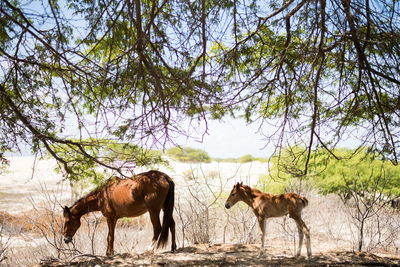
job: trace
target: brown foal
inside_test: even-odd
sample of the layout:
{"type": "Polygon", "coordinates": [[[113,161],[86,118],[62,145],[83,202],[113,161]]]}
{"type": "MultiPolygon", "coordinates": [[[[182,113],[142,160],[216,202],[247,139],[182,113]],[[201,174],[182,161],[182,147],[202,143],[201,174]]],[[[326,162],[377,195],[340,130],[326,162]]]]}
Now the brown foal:
{"type": "Polygon", "coordinates": [[[302,209],[308,205],[308,200],[304,197],[302,197],[294,193],[287,193],[279,195],[274,195],[262,192],[260,190],[247,186],[242,183],[237,183],[233,188],[226,202],[225,207],[228,209],[234,205],[239,201],[242,201],[251,207],[258,220],[259,225],[262,233],[261,238],[260,256],[264,254],[264,242],[266,222],[267,218],[284,216],[288,214],[297,224],[299,236],[299,244],[297,254],[300,257],[304,234],[306,237],[306,243],[308,259],[311,259],[311,249],[309,229],[301,218],[302,209]]]}
{"type": "Polygon", "coordinates": [[[171,233],[172,239],[171,251],[175,251],[176,247],[175,236],[175,223],[173,218],[174,200],[174,181],[167,175],[158,171],[149,171],[135,176],[131,179],[122,179],[114,177],[108,180],[106,184],[83,197],[70,207],[64,206],[64,225],[63,229],[64,241],[67,243],[71,242],[74,235],[80,226],[80,218],[86,213],[100,210],[107,220],[108,227],[107,248],[106,255],[112,255],[114,252],[114,232],[117,220],[123,217],[136,217],[148,212],[153,226],[153,241],[150,249],[154,252],[155,246],[160,247],[164,246],[168,240],[168,229],[171,233]],[[161,208],[164,212],[163,221],[161,226],[159,215],[161,208]]]}

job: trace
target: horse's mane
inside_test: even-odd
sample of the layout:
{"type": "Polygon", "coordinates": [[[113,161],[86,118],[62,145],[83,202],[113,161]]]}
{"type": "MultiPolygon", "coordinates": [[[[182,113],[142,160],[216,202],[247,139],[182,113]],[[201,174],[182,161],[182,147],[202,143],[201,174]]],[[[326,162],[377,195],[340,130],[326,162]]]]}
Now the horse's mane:
{"type": "Polygon", "coordinates": [[[114,182],[122,179],[122,178],[115,176],[113,176],[103,182],[95,188],[90,192],[84,196],[80,198],[76,201],[75,202],[71,207],[71,208],[75,206],[77,204],[84,199],[85,199],[100,192],[110,181],[114,181],[114,182]]]}
{"type": "Polygon", "coordinates": [[[99,192],[101,188],[97,188],[95,189],[84,196],[75,201],[74,204],[71,205],[71,208],[78,204],[78,203],[84,199],[85,199],[93,195],[98,193],[99,192]]]}
{"type": "Polygon", "coordinates": [[[73,207],[85,197],[81,197],[81,198],[75,201],[71,206],[71,209],[73,207]]]}

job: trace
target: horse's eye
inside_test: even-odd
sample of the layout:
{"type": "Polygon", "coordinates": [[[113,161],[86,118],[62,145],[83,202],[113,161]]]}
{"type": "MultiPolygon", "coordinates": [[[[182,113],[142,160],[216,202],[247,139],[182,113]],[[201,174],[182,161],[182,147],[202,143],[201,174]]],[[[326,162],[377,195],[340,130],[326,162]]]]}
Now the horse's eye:
{"type": "Polygon", "coordinates": [[[235,194],[236,193],[232,193],[231,196],[234,196],[235,194]]]}

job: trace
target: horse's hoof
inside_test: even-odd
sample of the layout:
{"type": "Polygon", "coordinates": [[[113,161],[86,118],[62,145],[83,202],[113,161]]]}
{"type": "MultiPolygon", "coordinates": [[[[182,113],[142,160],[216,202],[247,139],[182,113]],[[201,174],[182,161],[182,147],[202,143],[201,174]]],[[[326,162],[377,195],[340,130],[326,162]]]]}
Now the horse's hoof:
{"type": "Polygon", "coordinates": [[[173,246],[171,249],[171,253],[175,253],[176,251],[176,246],[173,246]]]}

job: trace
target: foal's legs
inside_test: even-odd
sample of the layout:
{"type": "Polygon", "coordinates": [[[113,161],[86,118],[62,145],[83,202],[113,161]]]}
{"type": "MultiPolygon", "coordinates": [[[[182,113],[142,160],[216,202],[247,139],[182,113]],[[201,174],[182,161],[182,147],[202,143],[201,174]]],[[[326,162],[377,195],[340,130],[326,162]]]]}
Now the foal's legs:
{"type": "Polygon", "coordinates": [[[257,217],[259,224],[261,232],[261,241],[260,256],[264,255],[265,251],[264,246],[265,235],[266,221],[264,218],[265,217],[257,217]]]}
{"type": "Polygon", "coordinates": [[[107,246],[106,255],[109,256],[113,255],[114,254],[114,250],[113,246],[114,242],[114,234],[117,218],[113,217],[107,217],[108,231],[107,242],[107,246]]]}
{"type": "Polygon", "coordinates": [[[296,256],[300,256],[301,254],[301,252],[303,241],[304,236],[303,231],[300,225],[296,223],[297,225],[299,237],[299,241],[298,250],[296,256]]]}
{"type": "Polygon", "coordinates": [[[300,255],[303,238],[303,234],[305,234],[306,238],[306,243],[308,259],[310,259],[312,255],[311,249],[310,236],[309,229],[301,218],[300,215],[291,215],[292,218],[296,221],[298,228],[299,232],[299,247],[297,255],[298,256],[300,255]],[[300,233],[301,231],[302,233],[301,235],[300,233]]]}

